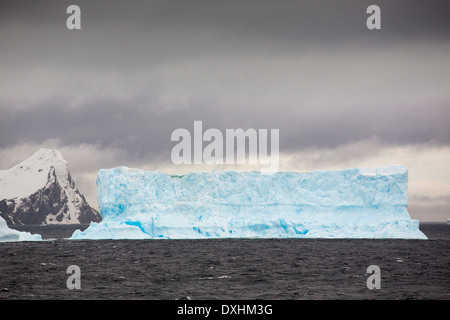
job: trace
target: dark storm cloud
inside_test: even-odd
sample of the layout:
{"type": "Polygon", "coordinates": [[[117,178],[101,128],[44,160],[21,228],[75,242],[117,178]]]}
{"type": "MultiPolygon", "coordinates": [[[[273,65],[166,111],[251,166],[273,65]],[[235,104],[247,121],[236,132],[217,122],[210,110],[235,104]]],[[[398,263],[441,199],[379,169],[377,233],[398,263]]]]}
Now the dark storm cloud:
{"type": "Polygon", "coordinates": [[[220,54],[238,58],[243,55],[255,55],[297,54],[318,50],[331,50],[335,44],[356,43],[361,46],[372,45],[392,45],[392,41],[405,41],[423,39],[449,40],[450,23],[447,15],[450,5],[445,1],[383,1],[376,1],[382,8],[382,31],[369,33],[365,25],[366,15],[365,10],[371,1],[237,1],[76,1],[82,10],[82,32],[69,32],[65,25],[65,10],[71,1],[5,1],[0,12],[0,22],[3,40],[9,43],[2,50],[2,59],[15,57],[17,63],[38,64],[54,66],[62,65],[74,68],[111,68],[125,71],[171,59],[188,57],[194,55],[198,57],[220,54]]]}
{"type": "MultiPolygon", "coordinates": [[[[252,35],[261,38],[269,38],[308,41],[307,34],[314,42],[325,38],[315,38],[321,35],[340,36],[336,41],[346,37],[354,38],[358,34],[363,38],[368,37],[365,26],[365,21],[368,16],[365,12],[367,7],[372,4],[378,5],[382,8],[384,37],[416,37],[420,35],[428,37],[448,36],[448,10],[450,6],[446,0],[433,0],[425,2],[418,0],[388,1],[356,1],[348,0],[344,1],[322,0],[291,1],[253,0],[218,1],[198,0],[185,1],[175,0],[143,1],[111,1],[107,0],[83,1],[2,1],[0,14],[2,25],[18,23],[23,25],[27,24],[39,27],[50,25],[56,29],[67,17],[65,11],[68,5],[75,3],[81,7],[83,18],[83,27],[90,28],[89,32],[102,32],[106,35],[109,31],[94,28],[108,27],[115,31],[122,30],[138,29],[151,34],[160,30],[182,32],[197,31],[201,29],[213,29],[221,33],[231,33],[238,37],[247,38],[252,35]]],[[[64,22],[61,27],[65,28],[64,22]]]]}
{"type": "Polygon", "coordinates": [[[433,142],[446,145],[450,139],[448,97],[449,41],[450,22],[446,14],[450,6],[445,1],[310,1],[76,1],[82,11],[82,30],[69,32],[65,25],[67,1],[5,1],[0,10],[0,60],[2,88],[0,92],[0,148],[26,141],[40,142],[57,137],[64,144],[94,143],[127,150],[130,156],[158,156],[166,159],[171,147],[170,134],[177,127],[191,130],[194,120],[204,120],[204,128],[280,128],[280,146],[283,151],[296,150],[311,146],[330,147],[374,136],[393,144],[433,142]],[[382,30],[371,32],[365,26],[367,6],[374,3],[382,7],[382,30]]]}
{"type": "Polygon", "coordinates": [[[133,101],[122,101],[102,100],[78,109],[62,108],[59,103],[49,103],[42,107],[12,112],[4,112],[0,120],[0,141],[3,146],[19,144],[21,142],[31,142],[38,143],[51,139],[59,139],[62,145],[76,145],[80,143],[87,143],[101,145],[105,147],[125,150],[130,159],[142,157],[155,160],[170,160],[170,152],[175,143],[170,141],[172,131],[178,128],[186,128],[193,134],[193,120],[203,120],[203,129],[217,128],[225,132],[225,128],[281,128],[280,147],[282,151],[295,151],[312,146],[333,148],[338,145],[376,137],[391,145],[397,145],[415,143],[432,143],[438,145],[447,144],[450,139],[450,130],[447,124],[450,117],[450,109],[446,106],[440,105],[423,108],[419,106],[414,109],[392,110],[385,108],[362,110],[358,116],[359,120],[350,119],[345,113],[332,117],[322,117],[320,113],[303,116],[292,111],[282,115],[274,116],[271,110],[261,110],[257,118],[248,110],[241,110],[240,118],[230,117],[226,109],[211,109],[208,103],[198,103],[197,107],[171,110],[161,113],[157,107],[148,106],[149,101],[145,101],[146,107],[137,99],[133,101]],[[13,136],[8,136],[10,132],[16,132],[13,136]],[[366,119],[377,119],[370,122],[366,119]]]}

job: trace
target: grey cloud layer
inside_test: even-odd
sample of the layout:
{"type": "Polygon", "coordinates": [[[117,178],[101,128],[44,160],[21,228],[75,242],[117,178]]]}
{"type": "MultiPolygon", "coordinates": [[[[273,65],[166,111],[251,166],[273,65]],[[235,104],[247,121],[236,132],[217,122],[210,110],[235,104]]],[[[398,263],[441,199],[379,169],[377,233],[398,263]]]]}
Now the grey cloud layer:
{"type": "Polygon", "coordinates": [[[24,141],[39,142],[56,138],[64,144],[92,143],[126,150],[131,157],[151,157],[166,159],[171,149],[170,132],[179,127],[191,129],[194,120],[203,120],[205,127],[226,128],[280,128],[280,150],[295,151],[307,147],[330,147],[375,136],[388,143],[403,144],[431,142],[446,145],[450,139],[449,119],[450,23],[445,14],[450,7],[446,1],[382,1],[377,2],[382,8],[382,31],[372,33],[365,28],[367,1],[312,1],[131,1],[77,1],[82,9],[82,31],[68,31],[65,26],[65,8],[71,3],[63,1],[3,2],[0,11],[0,67],[2,71],[0,75],[0,147],[7,147],[24,141]]]}
{"type": "Polygon", "coordinates": [[[174,144],[170,140],[171,132],[177,128],[185,128],[193,132],[193,120],[203,120],[204,129],[217,128],[224,130],[228,128],[280,128],[280,147],[282,151],[296,151],[309,147],[332,147],[350,142],[376,137],[388,144],[397,144],[432,143],[445,146],[450,140],[450,130],[448,124],[450,113],[448,106],[437,104],[425,108],[421,105],[392,108],[381,107],[372,109],[356,108],[349,113],[338,113],[333,116],[323,117],[320,111],[302,114],[301,110],[286,110],[279,114],[276,109],[262,109],[255,117],[254,110],[235,110],[230,114],[226,108],[214,109],[207,103],[200,103],[195,106],[161,112],[158,108],[151,108],[152,101],[145,101],[145,107],[137,101],[124,101],[102,100],[78,109],[64,108],[56,101],[43,106],[27,110],[3,112],[0,122],[1,146],[13,145],[24,141],[37,143],[50,139],[58,138],[62,144],[76,145],[82,143],[93,143],[126,150],[130,155],[170,159],[169,154],[174,144]],[[16,134],[10,136],[11,131],[16,134]]]}

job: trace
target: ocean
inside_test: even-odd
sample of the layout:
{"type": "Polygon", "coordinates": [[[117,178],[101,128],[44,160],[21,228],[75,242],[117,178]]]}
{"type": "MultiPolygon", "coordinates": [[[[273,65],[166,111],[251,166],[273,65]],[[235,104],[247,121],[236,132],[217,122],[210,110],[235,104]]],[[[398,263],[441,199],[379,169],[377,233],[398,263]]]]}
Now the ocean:
{"type": "Polygon", "coordinates": [[[67,240],[75,229],[84,228],[88,226],[17,226],[18,230],[41,234],[46,241],[0,243],[0,299],[19,300],[35,299],[84,300],[253,300],[356,300],[364,299],[391,300],[419,299],[450,300],[450,225],[442,223],[422,223],[420,227],[429,240],[374,239],[215,239],[193,240],[67,240]],[[68,270],[69,266],[76,266],[79,270],[78,279],[81,289],[69,289],[71,274],[68,270]],[[380,272],[376,275],[368,271],[369,266],[377,266],[380,272]],[[380,288],[370,288],[369,284],[376,280],[380,288]]]}

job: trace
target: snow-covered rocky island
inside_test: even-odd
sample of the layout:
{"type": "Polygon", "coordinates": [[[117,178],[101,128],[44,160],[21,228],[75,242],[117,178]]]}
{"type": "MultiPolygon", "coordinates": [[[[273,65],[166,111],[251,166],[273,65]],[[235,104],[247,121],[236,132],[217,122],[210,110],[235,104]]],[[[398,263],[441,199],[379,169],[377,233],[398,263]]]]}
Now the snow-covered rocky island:
{"type": "Polygon", "coordinates": [[[195,172],[180,176],[121,167],[100,170],[97,179],[99,210],[104,221],[93,223],[83,232],[76,230],[70,239],[148,239],[247,238],[388,238],[427,239],[419,229],[419,221],[411,219],[407,210],[408,171],[405,167],[394,165],[376,168],[359,168],[335,171],[316,171],[308,173],[284,172],[265,174],[258,172],[215,171],[211,172],[195,172]]]}
{"type": "Polygon", "coordinates": [[[58,150],[40,149],[27,159],[7,170],[0,170],[0,215],[8,225],[38,225],[61,224],[80,224],[101,221],[101,217],[96,210],[90,207],[85,198],[76,187],[69,172],[68,165],[58,150]]]}

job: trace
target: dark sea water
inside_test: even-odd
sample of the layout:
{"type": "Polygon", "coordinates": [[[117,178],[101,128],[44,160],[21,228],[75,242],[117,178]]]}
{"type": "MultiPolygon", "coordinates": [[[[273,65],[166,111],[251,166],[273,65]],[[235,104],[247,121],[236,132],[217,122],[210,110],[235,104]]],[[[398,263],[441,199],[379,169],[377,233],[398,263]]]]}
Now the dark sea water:
{"type": "Polygon", "coordinates": [[[366,239],[226,239],[188,240],[66,240],[74,230],[88,226],[22,226],[15,229],[41,234],[47,241],[31,242],[0,243],[0,299],[156,299],[173,300],[180,299],[203,300],[217,299],[250,300],[257,299],[268,300],[311,299],[327,300],[380,299],[396,300],[411,299],[429,299],[450,300],[450,224],[424,223],[420,227],[430,240],[366,239]],[[79,266],[81,289],[69,290],[67,286],[67,268],[71,265],[79,266]],[[367,269],[371,264],[380,267],[380,289],[367,289],[368,276],[367,269]]]}

